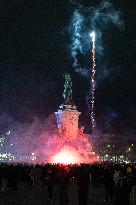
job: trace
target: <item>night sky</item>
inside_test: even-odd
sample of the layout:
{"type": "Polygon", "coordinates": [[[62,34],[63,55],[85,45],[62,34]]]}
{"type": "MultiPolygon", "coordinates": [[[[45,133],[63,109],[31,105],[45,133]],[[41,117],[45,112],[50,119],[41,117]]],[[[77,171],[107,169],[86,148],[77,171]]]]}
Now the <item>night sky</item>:
{"type": "MultiPolygon", "coordinates": [[[[73,98],[78,108],[82,113],[80,123],[84,124],[87,130],[89,130],[89,118],[90,116],[87,102],[89,90],[89,78],[80,74],[75,72],[72,66],[72,58],[69,51],[70,41],[69,25],[71,16],[77,5],[71,3],[67,0],[0,0],[0,114],[5,113],[9,116],[13,117],[16,121],[24,122],[31,121],[35,116],[41,119],[46,118],[58,109],[58,107],[63,101],[62,95],[64,82],[63,75],[66,71],[72,75],[73,85],[73,98]]],[[[105,132],[112,131],[124,132],[135,131],[136,123],[136,85],[135,81],[136,75],[136,62],[135,58],[136,54],[136,4],[135,0],[128,1],[126,0],[113,0],[112,2],[116,9],[122,12],[121,17],[124,22],[124,28],[120,30],[114,27],[110,26],[105,29],[103,36],[104,53],[100,60],[96,54],[97,70],[96,105],[95,106],[97,123],[100,130],[104,129],[105,132]]],[[[97,6],[100,1],[92,0],[84,0],[84,7],[97,6]]],[[[89,58],[90,52],[88,55],[79,57],[82,65],[86,60],[86,65],[92,65],[89,58]]]]}

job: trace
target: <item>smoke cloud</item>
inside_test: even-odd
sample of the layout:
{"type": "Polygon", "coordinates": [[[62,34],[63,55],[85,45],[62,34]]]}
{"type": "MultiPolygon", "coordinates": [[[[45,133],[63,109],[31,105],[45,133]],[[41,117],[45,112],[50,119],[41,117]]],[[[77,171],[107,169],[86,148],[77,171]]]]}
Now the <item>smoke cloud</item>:
{"type": "Polygon", "coordinates": [[[74,11],[72,18],[71,27],[72,25],[72,33],[71,48],[71,53],[74,61],[73,62],[73,67],[78,69],[79,65],[77,58],[78,52],[83,53],[82,44],[82,30],[84,19],[85,18],[81,15],[80,11],[76,10],[77,11],[74,11]]]}
{"type": "Polygon", "coordinates": [[[113,4],[108,1],[101,1],[99,5],[94,7],[90,7],[90,8],[83,6],[83,2],[81,1],[77,3],[77,1],[71,1],[73,4],[77,6],[77,8],[73,13],[71,19],[70,26],[71,46],[70,44],[71,55],[73,59],[73,66],[76,72],[78,72],[82,74],[83,75],[87,75],[89,74],[88,65],[86,65],[83,61],[82,66],[80,62],[81,55],[87,55],[91,50],[91,44],[90,35],[88,34],[94,30],[96,33],[96,48],[97,60],[100,60],[104,55],[103,34],[103,32],[106,32],[111,26],[120,29],[124,28],[123,22],[121,16],[121,12],[115,9],[113,5],[113,4]]]}
{"type": "Polygon", "coordinates": [[[4,142],[2,147],[0,144],[0,152],[10,154],[15,157],[15,161],[24,162],[28,162],[33,153],[36,156],[39,163],[45,161],[43,160],[47,160],[48,156],[49,146],[48,141],[52,139],[54,136],[56,132],[56,123],[55,114],[52,114],[45,119],[46,120],[41,120],[40,118],[36,117],[30,122],[19,122],[17,121],[6,113],[2,113],[0,116],[0,121],[1,135],[4,139],[4,142]]]}

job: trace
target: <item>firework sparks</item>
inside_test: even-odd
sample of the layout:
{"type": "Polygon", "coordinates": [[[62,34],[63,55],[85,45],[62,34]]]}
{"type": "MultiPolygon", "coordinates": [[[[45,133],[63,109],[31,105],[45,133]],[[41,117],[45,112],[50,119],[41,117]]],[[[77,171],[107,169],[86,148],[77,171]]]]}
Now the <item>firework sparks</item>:
{"type": "Polygon", "coordinates": [[[95,125],[95,114],[94,110],[95,96],[95,77],[96,69],[95,54],[95,41],[96,35],[94,31],[91,33],[90,32],[90,36],[92,39],[92,45],[93,43],[92,50],[92,68],[91,83],[91,89],[92,87],[91,92],[91,120],[92,128],[94,131],[95,125]]]}
{"type": "Polygon", "coordinates": [[[65,148],[61,150],[60,151],[60,152],[55,155],[52,159],[51,162],[54,163],[69,164],[81,163],[80,162],[80,157],[78,153],[79,152],[77,152],[74,150],[70,148],[65,148]]]}

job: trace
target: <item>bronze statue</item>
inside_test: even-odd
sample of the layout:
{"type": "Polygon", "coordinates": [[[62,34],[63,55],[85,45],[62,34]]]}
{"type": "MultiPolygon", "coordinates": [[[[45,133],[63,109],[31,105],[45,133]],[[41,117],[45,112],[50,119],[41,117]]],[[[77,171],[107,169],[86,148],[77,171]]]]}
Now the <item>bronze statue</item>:
{"type": "Polygon", "coordinates": [[[72,102],[72,82],[70,74],[67,74],[67,72],[64,76],[65,80],[64,89],[63,95],[65,102],[65,104],[71,104],[72,102]]]}

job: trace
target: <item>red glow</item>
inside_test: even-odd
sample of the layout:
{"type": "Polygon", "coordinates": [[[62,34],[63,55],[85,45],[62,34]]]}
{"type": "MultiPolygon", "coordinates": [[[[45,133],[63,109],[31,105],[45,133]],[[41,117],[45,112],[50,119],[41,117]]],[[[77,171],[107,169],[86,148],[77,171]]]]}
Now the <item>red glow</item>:
{"type": "Polygon", "coordinates": [[[63,149],[57,154],[52,158],[51,162],[54,163],[70,164],[80,163],[80,156],[77,151],[74,150],[70,148],[65,148],[63,149]]]}

